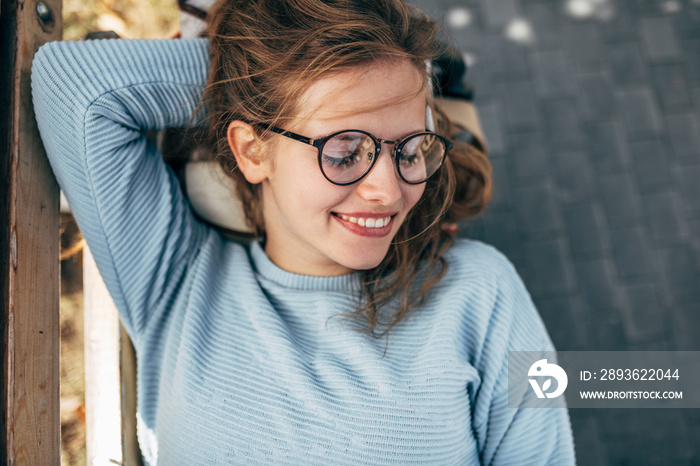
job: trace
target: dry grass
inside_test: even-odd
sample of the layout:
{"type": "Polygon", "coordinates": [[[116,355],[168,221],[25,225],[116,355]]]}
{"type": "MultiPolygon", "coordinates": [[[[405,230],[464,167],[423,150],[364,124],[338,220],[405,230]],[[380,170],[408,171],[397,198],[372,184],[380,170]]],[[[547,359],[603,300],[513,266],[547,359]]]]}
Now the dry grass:
{"type": "MultiPolygon", "coordinates": [[[[79,246],[72,256],[61,262],[61,393],[61,406],[62,466],[81,466],[86,464],[85,424],[84,342],[83,323],[82,256],[79,246]]],[[[83,39],[90,32],[111,30],[124,38],[163,38],[172,37],[178,32],[179,22],[176,0],[64,0],[63,5],[64,40],[83,39]]],[[[62,251],[73,249],[80,240],[80,235],[70,216],[62,216],[62,251]]]]}
{"type": "Polygon", "coordinates": [[[166,38],[175,35],[179,27],[178,10],[176,0],[94,0],[87,1],[79,0],[64,0],[63,5],[63,30],[64,40],[83,39],[89,32],[113,30],[122,38],[166,38]]]}
{"type": "Polygon", "coordinates": [[[61,247],[63,260],[61,262],[61,300],[60,304],[61,360],[60,374],[61,380],[61,423],[62,465],[86,465],[85,436],[85,403],[84,358],[83,305],[82,280],[82,253],[80,249],[81,240],[80,233],[71,215],[61,214],[61,247]]]}
{"type": "MultiPolygon", "coordinates": [[[[85,404],[84,369],[82,299],[82,291],[68,294],[62,294],[61,299],[61,422],[62,465],[84,465],[86,461],[85,434],[85,404]]],[[[77,260],[82,259],[82,254],[77,254],[77,260]]]]}

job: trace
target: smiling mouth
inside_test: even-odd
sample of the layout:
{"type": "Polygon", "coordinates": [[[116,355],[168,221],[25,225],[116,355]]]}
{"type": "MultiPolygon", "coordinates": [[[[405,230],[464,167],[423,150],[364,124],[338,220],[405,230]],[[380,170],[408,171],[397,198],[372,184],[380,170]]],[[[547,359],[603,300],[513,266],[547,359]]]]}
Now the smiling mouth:
{"type": "Polygon", "coordinates": [[[372,218],[354,217],[341,214],[335,214],[340,218],[354,224],[367,228],[383,228],[391,222],[391,216],[376,218],[372,218]]]}

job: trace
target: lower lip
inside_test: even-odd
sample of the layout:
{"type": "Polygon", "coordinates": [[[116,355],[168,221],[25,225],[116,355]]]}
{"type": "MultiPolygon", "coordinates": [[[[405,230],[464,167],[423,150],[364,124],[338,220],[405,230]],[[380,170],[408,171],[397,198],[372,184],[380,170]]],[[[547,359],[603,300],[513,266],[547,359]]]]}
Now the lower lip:
{"type": "Polygon", "coordinates": [[[334,214],[333,217],[340,222],[340,224],[350,231],[358,235],[368,237],[375,237],[375,238],[387,236],[391,231],[393,226],[394,216],[390,217],[390,222],[386,225],[380,228],[371,228],[363,227],[357,224],[341,218],[334,214]]]}

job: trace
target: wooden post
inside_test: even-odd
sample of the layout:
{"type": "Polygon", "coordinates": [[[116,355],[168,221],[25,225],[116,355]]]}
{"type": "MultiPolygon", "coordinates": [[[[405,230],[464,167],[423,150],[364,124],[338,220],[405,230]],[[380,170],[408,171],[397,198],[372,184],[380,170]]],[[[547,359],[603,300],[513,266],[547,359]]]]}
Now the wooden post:
{"type": "Polygon", "coordinates": [[[2,0],[0,8],[0,169],[0,285],[2,300],[0,319],[2,346],[2,419],[0,423],[0,462],[12,465],[60,465],[59,314],[59,191],[43,150],[33,115],[30,84],[31,62],[38,47],[45,42],[62,38],[61,0],[26,1],[18,0],[2,0]]]}

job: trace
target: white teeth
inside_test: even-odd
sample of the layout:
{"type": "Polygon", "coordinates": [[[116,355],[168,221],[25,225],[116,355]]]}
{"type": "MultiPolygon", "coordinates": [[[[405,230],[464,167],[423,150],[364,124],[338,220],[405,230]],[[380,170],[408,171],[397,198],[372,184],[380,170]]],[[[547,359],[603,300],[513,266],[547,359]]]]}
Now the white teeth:
{"type": "Polygon", "coordinates": [[[339,214],[340,218],[367,228],[381,228],[389,224],[391,220],[391,217],[375,218],[363,218],[349,217],[345,215],[339,214]]]}

